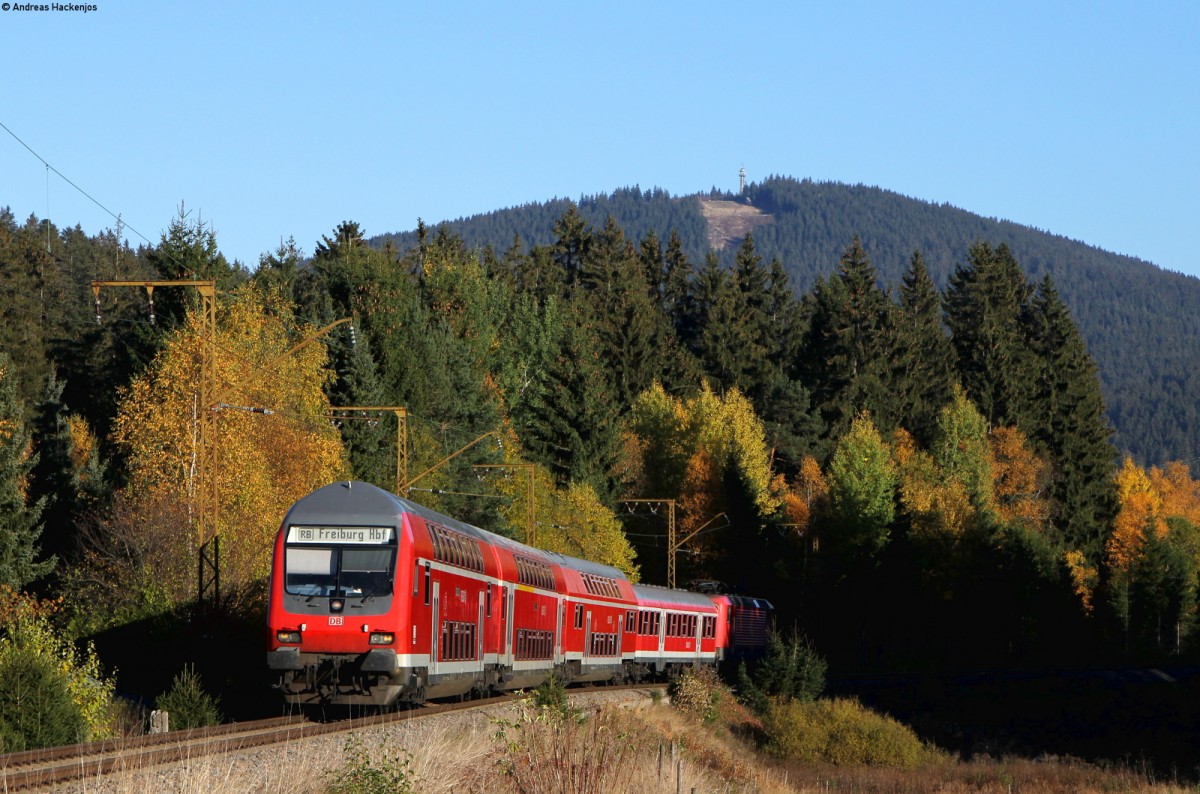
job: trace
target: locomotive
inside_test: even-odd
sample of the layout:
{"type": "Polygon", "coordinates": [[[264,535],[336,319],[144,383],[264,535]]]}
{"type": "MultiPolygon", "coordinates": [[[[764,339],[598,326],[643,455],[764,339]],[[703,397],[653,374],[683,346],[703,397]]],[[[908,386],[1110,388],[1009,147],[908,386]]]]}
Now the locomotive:
{"type": "Polygon", "coordinates": [[[324,486],[293,504],[276,535],[268,601],[268,664],[286,701],[298,705],[394,705],[455,696],[472,696],[537,686],[552,672],[565,682],[637,682],[677,674],[686,667],[714,664],[737,655],[754,653],[764,646],[773,607],[763,599],[707,594],[632,583],[617,568],[534,548],[451,518],[366,483],[349,480],[324,486]]]}

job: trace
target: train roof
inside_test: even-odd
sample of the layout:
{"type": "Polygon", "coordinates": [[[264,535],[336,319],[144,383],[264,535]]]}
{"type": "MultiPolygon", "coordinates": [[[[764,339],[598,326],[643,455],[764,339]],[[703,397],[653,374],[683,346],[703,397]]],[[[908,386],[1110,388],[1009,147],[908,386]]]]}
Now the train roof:
{"type": "Polygon", "coordinates": [[[392,494],[368,483],[349,481],[341,481],[322,487],[299,500],[290,508],[284,519],[284,526],[292,524],[380,526],[386,524],[401,525],[404,512],[408,511],[408,503],[392,494]]]}
{"type": "Polygon", "coordinates": [[[626,575],[615,567],[528,546],[517,541],[460,521],[365,482],[355,481],[341,481],[320,488],[294,504],[285,518],[284,524],[331,524],[379,526],[382,517],[400,527],[405,513],[415,514],[426,520],[446,526],[508,551],[527,555],[583,573],[590,573],[622,580],[627,579],[626,575]]]}
{"type": "Polygon", "coordinates": [[[636,596],[640,602],[656,605],[672,605],[715,609],[713,601],[710,597],[699,593],[654,585],[640,584],[634,584],[633,589],[636,596]]]}

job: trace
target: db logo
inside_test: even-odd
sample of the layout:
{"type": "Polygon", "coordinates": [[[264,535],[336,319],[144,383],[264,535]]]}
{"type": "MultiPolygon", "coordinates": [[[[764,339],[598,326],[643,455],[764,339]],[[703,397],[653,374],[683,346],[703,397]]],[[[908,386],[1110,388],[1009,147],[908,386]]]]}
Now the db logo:
{"type": "Polygon", "coordinates": [[[9,11],[10,9],[10,4],[8,3],[3,3],[0,7],[4,11],[9,11]]]}
{"type": "Polygon", "coordinates": [[[328,621],[328,626],[342,626],[344,623],[344,616],[329,616],[328,621]]]}

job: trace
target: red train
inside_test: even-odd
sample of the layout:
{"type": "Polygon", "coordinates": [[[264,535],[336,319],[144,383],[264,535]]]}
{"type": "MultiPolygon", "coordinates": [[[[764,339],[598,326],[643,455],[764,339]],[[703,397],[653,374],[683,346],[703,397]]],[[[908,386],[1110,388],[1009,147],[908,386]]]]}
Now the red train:
{"type": "Polygon", "coordinates": [[[537,686],[551,670],[566,682],[642,680],[677,673],[682,667],[709,664],[763,647],[772,607],[761,599],[703,594],[632,583],[616,568],[537,549],[457,521],[363,482],[338,482],[315,491],[291,507],[276,538],[268,605],[269,639],[268,666],[279,674],[278,685],[288,702],[384,705],[537,686]]]}

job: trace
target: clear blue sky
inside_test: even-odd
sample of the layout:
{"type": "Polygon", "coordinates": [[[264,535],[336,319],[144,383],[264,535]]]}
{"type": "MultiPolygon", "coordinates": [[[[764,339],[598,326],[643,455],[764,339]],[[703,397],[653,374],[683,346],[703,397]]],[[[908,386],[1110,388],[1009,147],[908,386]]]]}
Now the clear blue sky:
{"type": "MultiPolygon", "coordinates": [[[[1043,229],[1200,276],[1195,235],[1200,213],[1200,2],[870,2],[652,3],[168,2],[94,0],[95,12],[0,10],[0,121],[64,175],[155,243],[183,203],[213,226],[224,254],[251,267],[289,235],[309,254],[320,237],[348,218],[373,235],[555,197],[576,198],[634,184],[684,194],[717,187],[734,189],[743,163],[752,182],[774,174],[870,185],[1043,229]]],[[[0,129],[0,198],[22,221],[31,213],[95,233],[115,222],[0,129]]]]}

